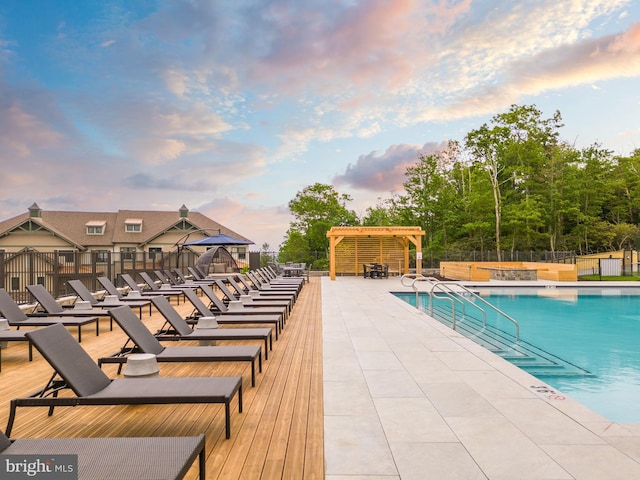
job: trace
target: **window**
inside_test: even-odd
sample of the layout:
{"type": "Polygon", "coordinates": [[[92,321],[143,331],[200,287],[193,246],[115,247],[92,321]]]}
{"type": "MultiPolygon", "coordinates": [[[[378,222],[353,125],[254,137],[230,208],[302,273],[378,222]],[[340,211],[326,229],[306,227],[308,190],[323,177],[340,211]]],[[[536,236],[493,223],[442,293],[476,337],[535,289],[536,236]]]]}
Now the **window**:
{"type": "Polygon", "coordinates": [[[16,291],[20,290],[20,278],[18,277],[11,277],[11,289],[12,291],[16,291]]]}
{"type": "Polygon", "coordinates": [[[59,261],[59,263],[63,264],[70,263],[74,263],[75,259],[75,255],[74,251],[58,251],[59,261]]]}
{"type": "Polygon", "coordinates": [[[120,249],[121,255],[121,259],[124,260],[133,260],[135,256],[136,251],[136,247],[121,247],[120,249]]]}
{"type": "Polygon", "coordinates": [[[106,222],[104,221],[93,220],[86,223],[86,231],[87,235],[103,235],[104,233],[106,222]]]}
{"type": "Polygon", "coordinates": [[[37,276],[36,280],[36,284],[44,286],[45,284],[45,277],[43,276],[37,276]]]}
{"type": "Polygon", "coordinates": [[[125,232],[130,233],[137,233],[141,232],[142,228],[142,219],[126,219],[125,222],[125,232]]]}
{"type": "Polygon", "coordinates": [[[149,250],[149,259],[155,259],[157,255],[160,258],[162,255],[162,248],[160,247],[150,247],[149,250]]]}
{"type": "Polygon", "coordinates": [[[109,250],[94,250],[93,252],[95,256],[95,261],[98,263],[108,263],[110,254],[109,250]]]}

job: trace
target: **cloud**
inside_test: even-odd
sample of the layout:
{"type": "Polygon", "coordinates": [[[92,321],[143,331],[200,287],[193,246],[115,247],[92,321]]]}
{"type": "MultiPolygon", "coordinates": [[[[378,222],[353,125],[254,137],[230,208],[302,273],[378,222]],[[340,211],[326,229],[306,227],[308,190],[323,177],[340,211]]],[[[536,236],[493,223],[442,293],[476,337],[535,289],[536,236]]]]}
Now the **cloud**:
{"type": "Polygon", "coordinates": [[[240,199],[228,196],[223,196],[211,200],[197,207],[196,210],[204,214],[255,242],[255,246],[250,247],[255,250],[260,249],[264,243],[269,244],[271,250],[277,250],[283,239],[292,218],[288,208],[280,206],[249,207],[240,199]]]}
{"type": "Polygon", "coordinates": [[[416,145],[392,145],[381,155],[374,151],[366,155],[361,155],[355,164],[349,164],[344,174],[338,175],[332,179],[336,185],[347,185],[357,189],[367,190],[375,192],[385,192],[402,190],[407,167],[417,164],[419,154],[428,154],[443,150],[447,145],[445,141],[441,143],[429,143],[422,146],[416,145]]]}
{"type": "Polygon", "coordinates": [[[523,97],[538,95],[545,92],[619,78],[640,76],[640,25],[635,25],[625,32],[596,39],[588,39],[539,52],[525,59],[514,60],[504,71],[504,80],[498,84],[484,84],[448,103],[422,111],[421,119],[425,121],[432,119],[452,120],[491,113],[519,102],[523,97]]]}
{"type": "Polygon", "coordinates": [[[52,128],[35,114],[28,111],[17,102],[7,104],[3,102],[0,106],[0,143],[3,147],[4,153],[0,153],[0,158],[6,166],[11,158],[27,159],[35,150],[60,147],[63,143],[64,135],[52,128]]]}

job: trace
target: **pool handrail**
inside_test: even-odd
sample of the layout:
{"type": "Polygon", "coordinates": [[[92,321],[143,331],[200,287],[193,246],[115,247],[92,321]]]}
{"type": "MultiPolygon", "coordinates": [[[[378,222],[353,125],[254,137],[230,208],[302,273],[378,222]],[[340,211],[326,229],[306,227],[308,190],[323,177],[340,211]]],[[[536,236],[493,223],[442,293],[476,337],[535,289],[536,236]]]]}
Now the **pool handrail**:
{"type": "MultiPolygon", "coordinates": [[[[433,315],[433,305],[434,289],[445,294],[447,299],[452,302],[452,329],[456,331],[455,300],[457,299],[463,307],[463,314],[465,305],[469,304],[482,311],[484,325],[486,328],[486,311],[482,308],[469,300],[469,297],[474,300],[482,302],[485,306],[502,316],[514,325],[516,331],[515,335],[516,341],[519,341],[519,325],[518,321],[487,301],[479,295],[458,282],[452,281],[442,281],[434,277],[425,277],[419,274],[414,276],[411,285],[412,289],[416,292],[416,306],[418,306],[418,296],[420,291],[418,290],[417,283],[422,282],[428,282],[431,286],[431,290],[428,292],[430,296],[430,315],[433,315]],[[455,285],[456,289],[450,287],[455,285]],[[461,291],[467,295],[462,295],[461,291]]],[[[405,276],[402,276],[401,283],[406,286],[403,280],[405,276]]]]}

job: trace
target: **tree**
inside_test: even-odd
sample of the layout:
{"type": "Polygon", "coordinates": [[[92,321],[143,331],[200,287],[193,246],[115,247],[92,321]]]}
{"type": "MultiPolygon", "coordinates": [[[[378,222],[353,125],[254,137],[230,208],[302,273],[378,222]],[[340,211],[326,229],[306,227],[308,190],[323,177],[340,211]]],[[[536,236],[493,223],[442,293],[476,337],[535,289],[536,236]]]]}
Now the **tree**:
{"type": "Polygon", "coordinates": [[[294,220],[290,225],[290,232],[299,232],[308,244],[308,248],[312,251],[327,251],[329,244],[326,234],[332,226],[353,226],[359,224],[358,217],[354,211],[347,209],[346,204],[352,200],[349,195],[339,193],[330,185],[318,183],[305,187],[302,191],[298,192],[295,198],[289,202],[289,208],[294,216],[294,220]]]}
{"type": "Polygon", "coordinates": [[[310,256],[309,245],[307,241],[302,234],[302,233],[296,230],[289,229],[286,237],[279,250],[279,260],[282,262],[310,262],[311,258],[310,256]]]}
{"type": "Polygon", "coordinates": [[[297,193],[295,198],[289,202],[289,208],[294,217],[280,250],[279,257],[281,261],[303,262],[311,263],[318,259],[312,254],[319,252],[326,256],[329,244],[326,234],[332,226],[345,225],[353,226],[359,224],[358,218],[355,212],[347,208],[347,203],[352,200],[350,196],[337,192],[333,186],[319,183],[315,183],[306,187],[297,193]]]}
{"type": "Polygon", "coordinates": [[[544,169],[558,144],[559,129],[562,125],[560,113],[556,111],[551,118],[543,119],[541,111],[534,106],[522,106],[512,105],[508,112],[494,116],[491,121],[492,127],[485,124],[467,134],[465,144],[477,165],[484,170],[490,182],[494,208],[495,243],[498,262],[501,258],[504,204],[526,206],[527,211],[533,214],[533,208],[538,210],[532,216],[532,223],[523,217],[524,223],[512,221],[506,224],[516,228],[520,234],[527,236],[531,239],[543,223],[539,220],[544,216],[543,202],[537,197],[540,193],[540,184],[537,177],[544,169]]]}

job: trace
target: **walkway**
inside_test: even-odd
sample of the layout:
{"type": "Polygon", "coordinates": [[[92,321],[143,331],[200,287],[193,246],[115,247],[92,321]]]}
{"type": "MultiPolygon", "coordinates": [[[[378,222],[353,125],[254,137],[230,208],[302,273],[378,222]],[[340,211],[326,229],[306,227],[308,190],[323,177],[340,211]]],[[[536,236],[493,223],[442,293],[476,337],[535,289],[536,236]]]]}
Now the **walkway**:
{"type": "Polygon", "coordinates": [[[324,369],[325,471],[326,479],[462,479],[523,480],[595,479],[599,480],[640,478],[640,424],[628,425],[613,424],[580,404],[548,390],[543,383],[391,295],[388,291],[407,291],[397,277],[384,280],[366,280],[360,277],[338,277],[335,282],[323,277],[322,289],[324,369]]]}

